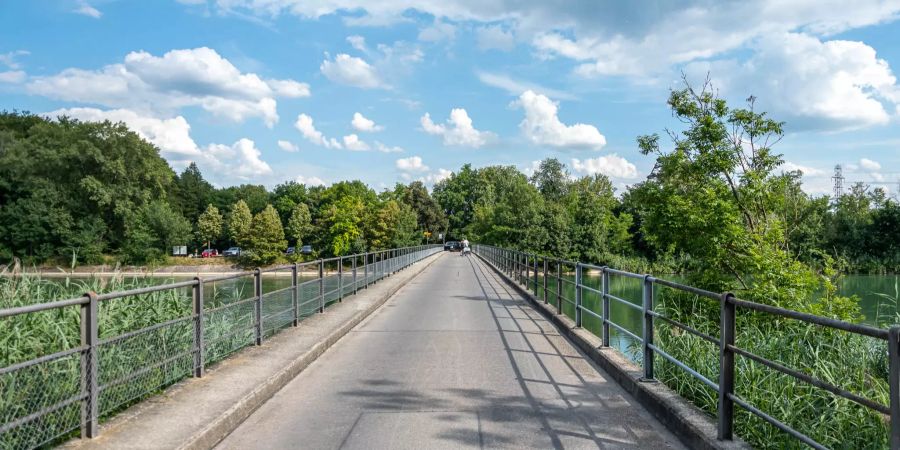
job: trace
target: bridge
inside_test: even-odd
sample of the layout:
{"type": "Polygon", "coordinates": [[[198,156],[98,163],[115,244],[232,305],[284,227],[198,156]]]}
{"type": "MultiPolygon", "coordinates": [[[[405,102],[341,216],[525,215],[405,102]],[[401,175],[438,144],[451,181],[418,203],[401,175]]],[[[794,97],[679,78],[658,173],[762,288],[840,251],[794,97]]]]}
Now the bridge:
{"type": "MultiPolygon", "coordinates": [[[[0,439],[3,448],[30,448],[59,444],[69,448],[573,448],[746,448],[732,432],[735,406],[742,407],[809,446],[820,447],[815,441],[743,400],[734,391],[734,356],[755,355],[734,345],[735,308],[743,308],[888,341],[892,388],[900,372],[897,339],[900,329],[882,330],[769,307],[643,275],[493,247],[476,246],[474,255],[444,252],[434,245],[354,255],[149,287],[0,310],[0,320],[58,320],[66,310],[79,310],[80,342],[1,368],[0,439]],[[724,310],[721,335],[716,339],[655,312],[653,286],[675,289],[718,300],[724,310]],[[667,321],[722,345],[719,378],[714,380],[663,351],[654,341],[654,321],[667,321]],[[186,303],[186,315],[116,333],[103,331],[104,316],[115,313],[114,304],[131,298],[140,302],[186,303]],[[719,396],[719,407],[713,419],[654,379],[654,360],[674,363],[719,396]],[[610,277],[634,278],[642,286],[640,304],[610,293],[610,277]],[[613,319],[610,306],[623,301],[639,314],[639,331],[613,319]],[[600,286],[585,281],[591,270],[600,275],[600,286]]],[[[760,357],[761,361],[835,395],[888,415],[893,449],[897,447],[895,424],[896,393],[886,406],[760,357]]]]}

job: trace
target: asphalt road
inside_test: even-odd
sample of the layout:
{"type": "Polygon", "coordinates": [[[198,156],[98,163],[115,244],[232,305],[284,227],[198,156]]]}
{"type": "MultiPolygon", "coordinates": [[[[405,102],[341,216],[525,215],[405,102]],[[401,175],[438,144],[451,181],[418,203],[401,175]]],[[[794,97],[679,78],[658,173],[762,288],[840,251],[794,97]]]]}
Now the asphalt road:
{"type": "Polygon", "coordinates": [[[217,447],[222,449],[279,448],[325,449],[552,448],[631,448],[650,449],[683,448],[680,442],[580,353],[488,267],[474,256],[445,255],[396,294],[389,302],[334,346],[258,410],[217,447]]]}

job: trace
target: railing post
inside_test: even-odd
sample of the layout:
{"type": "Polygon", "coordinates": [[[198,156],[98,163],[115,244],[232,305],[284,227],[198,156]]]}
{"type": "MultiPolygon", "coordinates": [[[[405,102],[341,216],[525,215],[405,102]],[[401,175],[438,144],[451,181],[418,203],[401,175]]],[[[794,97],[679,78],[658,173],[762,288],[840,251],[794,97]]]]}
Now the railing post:
{"type": "Polygon", "coordinates": [[[369,285],[369,253],[365,251],[364,256],[364,278],[365,288],[367,289],[369,285]]]}
{"type": "Polygon", "coordinates": [[[643,317],[642,337],[644,376],[644,380],[654,380],[654,354],[651,347],[654,343],[654,317],[650,314],[653,309],[652,303],[653,301],[653,278],[650,274],[644,276],[643,282],[642,295],[643,317]]]}
{"type": "Polygon", "coordinates": [[[294,263],[291,269],[291,284],[292,288],[291,292],[292,310],[292,326],[297,327],[299,324],[299,294],[298,271],[298,264],[294,263]]]}
{"type": "Polygon", "coordinates": [[[557,300],[556,303],[556,314],[562,314],[562,279],[563,275],[562,270],[562,265],[560,260],[557,260],[556,265],[557,280],[556,289],[557,300]]]}
{"type": "Polygon", "coordinates": [[[576,289],[575,324],[576,327],[582,327],[582,296],[583,292],[582,287],[582,271],[583,269],[581,263],[576,263],[576,270],[575,275],[576,289]]]}
{"type": "Polygon", "coordinates": [[[527,291],[527,286],[529,278],[529,258],[527,254],[523,254],[523,264],[524,272],[520,270],[519,279],[519,283],[525,285],[527,291]]]}
{"type": "Polygon", "coordinates": [[[601,283],[602,320],[601,333],[602,344],[605,348],[610,346],[609,328],[610,314],[609,283],[610,278],[607,265],[602,268],[601,283]]]}
{"type": "Polygon", "coordinates": [[[203,282],[201,277],[195,277],[194,279],[197,284],[192,287],[194,326],[194,331],[193,342],[194,346],[193,363],[193,377],[202,377],[205,373],[205,362],[204,323],[204,319],[203,315],[204,305],[203,282]]]}
{"type": "Polygon", "coordinates": [[[356,294],[358,289],[357,270],[357,266],[358,254],[353,256],[352,263],[352,273],[353,287],[353,291],[354,295],[356,294]]]}
{"type": "Polygon", "coordinates": [[[720,368],[718,402],[718,440],[731,440],[733,436],[733,401],[730,397],[734,391],[734,378],[735,366],[734,353],[728,347],[733,346],[735,337],[735,305],[730,301],[734,296],[730,293],[725,293],[721,295],[720,306],[721,332],[720,337],[720,368]]]}
{"type": "Polygon", "coordinates": [[[546,257],[543,260],[543,299],[545,304],[549,303],[548,302],[547,278],[548,274],[548,261],[546,257]]]}
{"type": "Polygon", "coordinates": [[[319,259],[319,269],[318,273],[319,279],[319,301],[320,299],[319,313],[324,313],[325,299],[324,273],[324,259],[319,259]]]}
{"type": "Polygon", "coordinates": [[[256,302],[254,302],[255,310],[255,319],[256,323],[255,330],[255,342],[257,346],[261,345],[263,338],[263,327],[262,304],[262,282],[261,269],[257,268],[254,275],[254,281],[256,302]]]}
{"type": "Polygon", "coordinates": [[[87,348],[81,353],[81,392],[84,397],[81,408],[81,438],[93,438],[97,436],[99,431],[99,396],[98,353],[97,349],[98,337],[98,298],[96,293],[90,292],[84,295],[88,298],[88,303],[81,305],[81,345],[87,348]]]}
{"type": "Polygon", "coordinates": [[[888,341],[889,369],[890,420],[891,424],[890,431],[890,448],[894,450],[900,449],[900,325],[895,325],[889,329],[888,341]]]}
{"type": "Polygon", "coordinates": [[[338,258],[338,295],[339,293],[338,300],[340,302],[342,302],[343,294],[343,258],[342,256],[338,258]]]}

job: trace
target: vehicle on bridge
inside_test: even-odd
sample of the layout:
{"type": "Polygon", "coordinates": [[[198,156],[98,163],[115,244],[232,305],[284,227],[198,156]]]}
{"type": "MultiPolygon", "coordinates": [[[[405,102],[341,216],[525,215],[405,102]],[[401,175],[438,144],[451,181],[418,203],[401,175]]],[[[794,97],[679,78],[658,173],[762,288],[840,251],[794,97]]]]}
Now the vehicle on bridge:
{"type": "Polygon", "coordinates": [[[453,252],[454,251],[461,251],[462,249],[460,242],[456,241],[449,241],[444,244],[444,250],[453,252]]]}

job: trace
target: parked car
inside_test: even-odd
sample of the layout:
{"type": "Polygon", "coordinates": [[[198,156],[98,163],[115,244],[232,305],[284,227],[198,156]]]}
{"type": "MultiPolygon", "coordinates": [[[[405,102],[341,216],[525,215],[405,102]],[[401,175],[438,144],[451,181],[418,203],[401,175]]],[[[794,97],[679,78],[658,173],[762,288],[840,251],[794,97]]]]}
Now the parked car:
{"type": "Polygon", "coordinates": [[[292,247],[288,247],[285,252],[285,255],[293,255],[295,252],[295,247],[291,246],[292,247]]]}
{"type": "Polygon", "coordinates": [[[202,259],[203,258],[209,258],[216,257],[220,256],[220,255],[217,249],[205,249],[201,254],[202,259]]]}
{"type": "Polygon", "coordinates": [[[229,248],[223,252],[223,256],[228,257],[235,257],[240,256],[242,250],[238,247],[231,247],[229,248]]]}
{"type": "Polygon", "coordinates": [[[449,241],[444,244],[444,250],[447,251],[461,251],[462,247],[460,243],[456,241],[449,241]]]}
{"type": "Polygon", "coordinates": [[[308,255],[313,253],[313,250],[311,245],[303,245],[300,250],[300,254],[301,253],[305,255],[308,255]]]}

